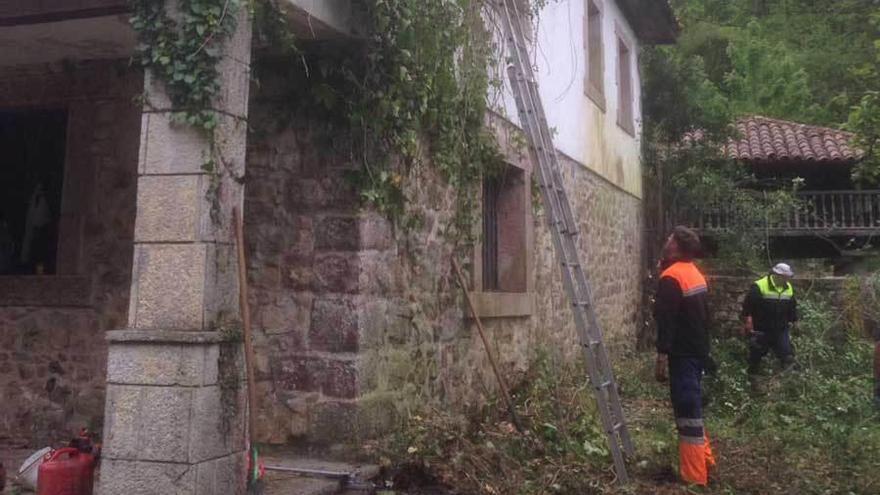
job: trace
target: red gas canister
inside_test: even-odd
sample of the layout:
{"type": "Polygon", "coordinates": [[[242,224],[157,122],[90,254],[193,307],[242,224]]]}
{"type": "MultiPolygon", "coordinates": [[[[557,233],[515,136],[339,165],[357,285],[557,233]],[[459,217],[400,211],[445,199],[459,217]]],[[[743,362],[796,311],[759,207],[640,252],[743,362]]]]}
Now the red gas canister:
{"type": "Polygon", "coordinates": [[[93,479],[95,460],[91,454],[82,452],[75,448],[62,448],[47,455],[47,459],[40,465],[38,475],[37,495],[93,495],[93,479]]]}

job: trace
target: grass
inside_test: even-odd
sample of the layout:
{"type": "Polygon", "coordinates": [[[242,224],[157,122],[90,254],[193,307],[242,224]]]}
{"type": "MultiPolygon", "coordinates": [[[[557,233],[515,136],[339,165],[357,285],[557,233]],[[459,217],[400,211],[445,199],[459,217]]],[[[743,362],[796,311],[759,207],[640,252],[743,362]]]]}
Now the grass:
{"type": "Polygon", "coordinates": [[[793,338],[799,366],[785,373],[768,356],[758,392],[752,390],[745,371],[746,344],[738,338],[716,341],[713,353],[720,372],[705,381],[705,394],[710,401],[704,413],[719,463],[708,488],[687,488],[676,482],[677,440],[666,387],[653,381],[653,353],[634,354],[617,359],[618,379],[637,453],[628,463],[635,482],[623,488],[615,487],[609,452],[597,421],[592,397],[577,366],[564,366],[550,354],[543,354],[515,396],[518,411],[527,425],[527,435],[519,435],[504,416],[503,409],[496,402],[464,419],[441,410],[428,410],[411,418],[408,430],[385,446],[393,462],[429,473],[430,483],[446,486],[450,492],[468,494],[602,494],[609,493],[662,494],[670,493],[823,495],[880,493],[880,416],[872,406],[872,344],[847,333],[828,305],[815,301],[802,302],[802,321],[793,338]]]}

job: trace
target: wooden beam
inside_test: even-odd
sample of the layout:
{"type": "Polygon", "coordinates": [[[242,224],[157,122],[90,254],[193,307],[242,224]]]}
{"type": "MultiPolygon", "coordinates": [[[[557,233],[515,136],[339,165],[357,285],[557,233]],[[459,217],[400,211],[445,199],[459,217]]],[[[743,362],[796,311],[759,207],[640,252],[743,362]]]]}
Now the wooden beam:
{"type": "Polygon", "coordinates": [[[55,22],[74,19],[124,14],[130,11],[126,0],[46,0],[39,2],[33,2],[33,0],[9,0],[0,3],[0,27],[55,22]]]}

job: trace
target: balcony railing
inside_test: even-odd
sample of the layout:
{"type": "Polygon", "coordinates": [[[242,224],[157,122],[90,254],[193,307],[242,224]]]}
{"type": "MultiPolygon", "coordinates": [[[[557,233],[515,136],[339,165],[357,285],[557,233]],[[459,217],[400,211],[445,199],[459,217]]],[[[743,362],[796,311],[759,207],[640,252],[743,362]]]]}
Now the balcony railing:
{"type": "MultiPolygon", "coordinates": [[[[776,214],[774,221],[767,218],[754,220],[754,228],[767,230],[771,235],[784,236],[794,236],[815,234],[831,236],[864,235],[880,234],[880,190],[842,190],[840,191],[803,191],[796,194],[797,204],[780,220],[776,214]]],[[[722,206],[710,207],[700,211],[679,212],[676,216],[677,222],[690,225],[705,233],[719,232],[727,230],[734,224],[741,224],[742,220],[736,216],[740,214],[731,207],[722,206]]]]}

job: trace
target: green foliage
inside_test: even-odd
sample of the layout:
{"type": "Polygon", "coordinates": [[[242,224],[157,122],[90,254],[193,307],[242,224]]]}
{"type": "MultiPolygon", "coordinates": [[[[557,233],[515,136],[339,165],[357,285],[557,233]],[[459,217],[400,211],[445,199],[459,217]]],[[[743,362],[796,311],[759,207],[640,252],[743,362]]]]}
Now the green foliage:
{"type": "Polygon", "coordinates": [[[215,112],[211,111],[211,105],[219,90],[217,65],[220,60],[219,46],[236,28],[236,14],[243,0],[179,0],[179,11],[172,16],[166,11],[166,3],[162,1],[146,0],[130,0],[132,11],[130,21],[140,40],[137,50],[137,60],[155,76],[164,83],[179,120],[208,132],[213,131],[217,124],[215,112]]]}
{"type": "MultiPolygon", "coordinates": [[[[372,0],[365,3],[364,38],[349,42],[301,44],[298,51],[291,50],[281,59],[257,68],[258,77],[271,77],[285,71],[289,92],[283,98],[291,107],[283,109],[281,117],[296,115],[327,124],[327,134],[349,136],[347,152],[360,166],[350,174],[363,202],[408,227],[418,220],[409,206],[409,187],[426,164],[432,165],[455,191],[457,213],[448,229],[451,236],[469,238],[473,231],[473,215],[479,195],[474,193],[483,175],[500,171],[501,159],[494,138],[484,124],[487,107],[486,96],[491,82],[486,67],[496,63],[492,52],[491,39],[482,22],[483,0],[372,0]]],[[[261,16],[273,22],[257,22],[257,34],[272,39],[278,38],[277,15],[268,10],[261,16]]]]}
{"type": "MultiPolygon", "coordinates": [[[[713,344],[713,355],[719,366],[718,375],[704,379],[704,394],[709,400],[704,410],[710,436],[714,439],[719,468],[706,493],[778,493],[783,494],[872,493],[880,480],[877,458],[880,453],[880,419],[872,404],[872,344],[847,330],[839,310],[820,298],[810,296],[799,300],[801,320],[792,335],[797,364],[794,370],[783,372],[772,353],[765,358],[757,389],[753,388],[746,373],[747,345],[740,337],[716,339],[713,344]]],[[[653,361],[645,358],[641,366],[626,361],[618,367],[628,413],[639,453],[650,457],[643,476],[656,477],[658,473],[670,471],[676,461],[675,435],[668,403],[668,387],[651,383],[653,361]]],[[[649,488],[642,493],[654,493],[649,488]]]]}
{"type": "Polygon", "coordinates": [[[782,42],[769,40],[762,35],[759,23],[752,19],[739,39],[728,46],[728,55],[730,59],[730,70],[725,76],[724,83],[729,93],[732,111],[735,115],[756,114],[782,117],[798,121],[809,120],[819,112],[819,103],[815,102],[809,86],[809,78],[805,69],[782,42]]]}
{"type": "Polygon", "coordinates": [[[659,186],[653,193],[663,200],[664,209],[679,221],[695,221],[702,216],[724,212],[736,213],[725,216],[725,231],[718,235],[719,257],[739,268],[750,268],[761,257],[766,246],[766,232],[756,228],[774,224],[795,207],[793,192],[799,183],[773,184],[772,191],[757,181],[744,166],[723,156],[723,146],[731,136],[732,107],[731,96],[709,79],[702,56],[689,54],[675,48],[646,48],[642,55],[644,86],[643,110],[645,119],[643,143],[647,178],[659,186]]]}
{"type": "Polygon", "coordinates": [[[854,173],[854,179],[861,183],[876,184],[880,181],[880,92],[876,91],[867,92],[850,113],[846,128],[856,133],[857,138],[855,144],[865,152],[865,157],[856,167],[854,173]]]}
{"type": "Polygon", "coordinates": [[[360,177],[362,198],[391,214],[403,213],[405,199],[401,177],[406,177],[409,166],[416,165],[426,156],[440,171],[457,193],[459,215],[453,227],[461,234],[470,235],[471,214],[475,209],[474,185],[479,183],[482,174],[499,164],[496,142],[484,125],[489,80],[486,68],[491,62],[490,37],[483,27],[480,13],[484,3],[478,0],[436,1],[404,0],[377,0],[368,4],[367,28],[370,40],[363,73],[359,74],[360,90],[349,106],[349,121],[360,140],[366,162],[360,177]],[[401,156],[404,166],[392,172],[385,172],[391,164],[388,159],[390,153],[401,156]]]}
{"type": "Polygon", "coordinates": [[[524,435],[519,434],[510,423],[502,404],[492,402],[468,418],[437,410],[424,411],[411,417],[407,427],[387,446],[391,458],[398,463],[418,463],[443,480],[464,493],[496,494],[605,493],[611,490],[612,479],[604,468],[611,462],[604,434],[599,423],[593,399],[584,382],[585,371],[579,366],[560,365],[558,360],[545,351],[540,352],[521,388],[513,391],[516,408],[526,430],[524,435]]]}

